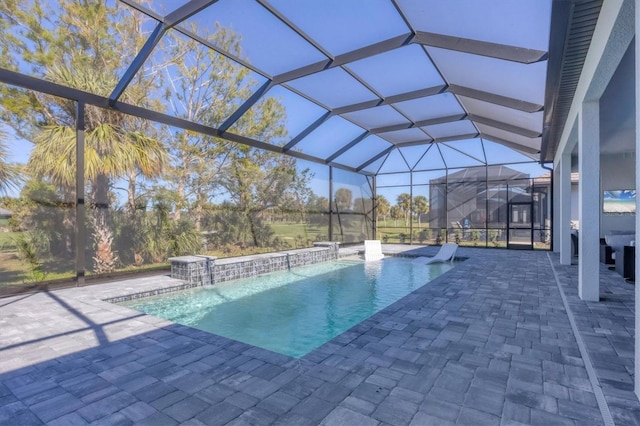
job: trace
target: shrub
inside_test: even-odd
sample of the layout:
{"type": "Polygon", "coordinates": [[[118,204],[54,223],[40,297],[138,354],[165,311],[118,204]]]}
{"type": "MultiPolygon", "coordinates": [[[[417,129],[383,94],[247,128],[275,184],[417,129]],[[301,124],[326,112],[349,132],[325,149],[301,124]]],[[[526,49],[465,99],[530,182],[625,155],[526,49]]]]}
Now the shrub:
{"type": "Polygon", "coordinates": [[[421,245],[422,244],[431,238],[431,230],[427,229],[423,229],[419,232],[418,237],[418,239],[421,245]]]}
{"type": "Polygon", "coordinates": [[[480,233],[478,230],[475,229],[470,232],[472,241],[474,242],[474,246],[477,246],[479,241],[480,233]]]}
{"type": "MultiPolygon", "coordinates": [[[[42,241],[38,242],[39,238],[36,231],[34,232],[23,232],[15,239],[15,243],[18,253],[18,257],[27,263],[29,270],[29,275],[32,282],[40,282],[46,280],[47,273],[43,271],[41,257],[42,259],[42,241]]],[[[48,246],[48,241],[46,245],[48,246]]]]}

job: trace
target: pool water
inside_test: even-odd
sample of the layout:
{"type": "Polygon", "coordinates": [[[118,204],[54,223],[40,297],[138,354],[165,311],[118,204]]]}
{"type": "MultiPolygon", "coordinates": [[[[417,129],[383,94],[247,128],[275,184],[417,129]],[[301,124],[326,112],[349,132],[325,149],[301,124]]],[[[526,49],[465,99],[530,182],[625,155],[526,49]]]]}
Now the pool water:
{"type": "Polygon", "coordinates": [[[123,305],[142,312],[293,357],[299,357],[304,355],[415,290],[453,267],[449,262],[430,265],[414,264],[409,258],[387,258],[381,261],[370,262],[348,261],[342,260],[317,264],[276,273],[156,296],[124,302],[123,305]]]}

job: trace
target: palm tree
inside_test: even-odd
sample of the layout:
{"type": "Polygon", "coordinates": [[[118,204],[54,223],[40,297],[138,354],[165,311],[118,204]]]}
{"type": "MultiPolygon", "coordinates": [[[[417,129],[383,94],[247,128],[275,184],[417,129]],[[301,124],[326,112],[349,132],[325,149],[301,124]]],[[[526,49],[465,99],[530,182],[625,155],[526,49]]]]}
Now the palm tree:
{"type": "MultiPolygon", "coordinates": [[[[76,1],[48,3],[44,2],[32,2],[22,8],[10,7],[14,2],[0,2],[0,11],[8,24],[2,26],[15,45],[5,43],[1,63],[20,64],[51,82],[105,97],[111,94],[130,58],[140,50],[148,35],[142,30],[149,18],[134,14],[112,2],[90,2],[76,1]]],[[[134,209],[136,176],[156,176],[165,164],[164,144],[149,136],[154,129],[147,122],[111,110],[88,106],[85,111],[85,174],[87,185],[87,199],[94,207],[90,218],[94,225],[92,229],[96,252],[113,260],[111,245],[111,231],[107,226],[109,198],[114,183],[120,180],[129,182],[129,195],[128,209],[134,209]]],[[[19,124],[16,130],[36,144],[26,170],[34,177],[53,185],[68,198],[73,198],[75,187],[75,102],[31,91],[9,91],[1,89],[0,96],[4,101],[2,114],[11,122],[19,124]]],[[[154,97],[159,83],[155,77],[144,73],[138,73],[119,99],[127,103],[162,111],[162,107],[154,97]]],[[[71,209],[65,209],[65,225],[70,226],[85,224],[75,224],[71,209]]]]}
{"type": "MultiPolygon", "coordinates": [[[[137,130],[137,124],[135,120],[123,114],[87,105],[85,113],[85,144],[84,148],[85,178],[89,186],[88,197],[92,207],[93,236],[96,249],[95,272],[108,272],[115,268],[115,258],[111,246],[113,237],[108,225],[108,207],[110,203],[110,191],[115,180],[129,177],[133,171],[148,177],[158,176],[166,163],[165,147],[162,142],[148,136],[137,130]]],[[[75,159],[76,139],[75,128],[61,120],[55,120],[53,124],[42,127],[33,139],[35,144],[28,162],[29,170],[36,176],[46,178],[52,183],[68,190],[74,187],[76,176],[76,163],[75,159]]],[[[100,94],[108,93],[116,84],[115,79],[97,68],[77,66],[72,70],[65,65],[51,67],[48,77],[52,81],[72,87],[78,87],[89,92],[100,94]]],[[[67,108],[68,117],[73,115],[69,109],[74,106],[70,103],[64,103],[61,108],[67,108]]]]}
{"type": "Polygon", "coordinates": [[[19,166],[8,162],[9,153],[8,148],[5,142],[8,136],[7,133],[0,129],[0,193],[3,193],[7,194],[11,189],[17,189],[22,179],[20,168],[19,166]]]}
{"type": "Polygon", "coordinates": [[[411,198],[410,194],[406,193],[401,193],[397,198],[397,205],[401,210],[403,214],[405,221],[405,227],[408,227],[408,220],[411,207],[411,198]]]}
{"type": "MultiPolygon", "coordinates": [[[[382,195],[376,195],[376,220],[378,221],[381,216],[386,224],[387,217],[389,214],[391,206],[388,200],[382,195]]],[[[375,225],[378,226],[378,224],[375,225]]]]}
{"type": "Polygon", "coordinates": [[[403,213],[401,208],[400,207],[396,205],[397,206],[392,206],[390,209],[390,215],[391,217],[394,221],[394,227],[397,227],[397,219],[401,218],[403,213]]]}
{"type": "Polygon", "coordinates": [[[352,190],[345,188],[339,188],[335,193],[335,198],[336,208],[342,211],[350,209],[352,204],[352,190]]]}
{"type": "Polygon", "coordinates": [[[426,197],[421,195],[419,195],[414,197],[413,202],[413,212],[417,215],[418,221],[418,228],[421,224],[421,215],[426,214],[429,210],[429,205],[428,201],[426,197]]]}

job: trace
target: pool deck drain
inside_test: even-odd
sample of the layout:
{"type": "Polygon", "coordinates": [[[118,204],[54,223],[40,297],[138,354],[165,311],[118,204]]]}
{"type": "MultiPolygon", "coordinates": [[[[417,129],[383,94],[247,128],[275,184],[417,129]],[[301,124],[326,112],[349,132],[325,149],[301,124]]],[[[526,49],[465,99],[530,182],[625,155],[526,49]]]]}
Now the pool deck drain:
{"type": "MultiPolygon", "coordinates": [[[[195,424],[302,424],[397,425],[604,424],[546,252],[461,248],[459,254],[468,260],[302,358],[295,359],[162,320],[102,301],[109,298],[176,285],[168,277],[148,277],[115,283],[0,299],[0,424],[195,424]]],[[[560,266],[556,255],[550,255],[553,262],[616,425],[640,425],[640,404],[633,393],[633,287],[604,267],[601,276],[603,300],[599,303],[581,302],[577,297],[577,267],[560,266]]],[[[384,246],[387,251],[413,250],[415,255],[434,255],[438,247],[384,246]]]]}

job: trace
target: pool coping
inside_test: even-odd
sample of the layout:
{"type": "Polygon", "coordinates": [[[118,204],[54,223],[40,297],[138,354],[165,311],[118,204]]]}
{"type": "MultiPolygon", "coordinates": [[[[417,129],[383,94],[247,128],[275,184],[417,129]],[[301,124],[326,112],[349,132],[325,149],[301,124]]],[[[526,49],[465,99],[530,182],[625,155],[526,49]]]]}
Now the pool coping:
{"type": "MultiPolygon", "coordinates": [[[[180,279],[166,277],[177,282],[173,283],[163,280],[158,284],[165,284],[165,286],[135,292],[100,298],[100,300],[108,303],[117,304],[133,300],[197,288],[204,287],[212,287],[223,282],[230,282],[240,279],[264,276],[276,272],[284,271],[286,269],[280,269],[256,274],[249,276],[243,276],[229,280],[222,281],[211,284],[201,282],[197,283],[190,283],[180,279]]],[[[247,256],[219,259],[215,261],[225,266],[245,263],[266,258],[272,258],[275,256],[283,256],[293,251],[286,251],[247,256]]],[[[307,265],[301,265],[296,267],[307,266],[311,264],[322,263],[327,261],[353,258],[353,260],[360,260],[364,263],[364,259],[360,257],[364,251],[364,248],[340,248],[337,254],[337,258],[311,263],[307,265]]],[[[421,254],[389,251],[382,253],[387,257],[416,258],[425,255],[421,254]]],[[[300,250],[320,251],[318,247],[300,250]]],[[[466,260],[464,257],[456,256],[456,260],[466,260]]],[[[424,246],[427,247],[438,247],[436,246],[424,246]]]]}

